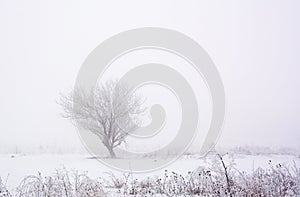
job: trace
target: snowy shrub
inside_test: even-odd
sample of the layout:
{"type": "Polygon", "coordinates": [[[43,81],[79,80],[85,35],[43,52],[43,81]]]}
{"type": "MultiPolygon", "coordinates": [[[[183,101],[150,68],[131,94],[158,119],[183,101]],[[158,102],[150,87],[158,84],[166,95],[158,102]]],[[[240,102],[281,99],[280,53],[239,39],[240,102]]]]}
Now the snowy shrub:
{"type": "Polygon", "coordinates": [[[0,178],[0,197],[10,197],[11,195],[7,189],[6,188],[2,181],[1,176],[0,178]]]}
{"type": "Polygon", "coordinates": [[[33,196],[69,197],[88,196],[106,196],[102,189],[102,185],[98,182],[91,179],[84,173],[72,172],[71,173],[64,169],[62,170],[57,170],[55,174],[51,176],[42,177],[41,173],[38,174],[38,176],[29,176],[25,177],[17,189],[17,196],[24,196],[28,197],[33,196]]]}
{"type": "Polygon", "coordinates": [[[0,197],[14,196],[21,197],[41,196],[50,197],[72,197],[91,196],[96,197],[113,196],[130,196],[135,197],[158,196],[175,196],[179,197],[186,196],[300,196],[300,171],[295,163],[293,167],[289,167],[282,164],[274,164],[269,160],[269,167],[265,169],[259,168],[250,173],[241,172],[235,168],[234,160],[229,155],[223,156],[217,154],[213,159],[208,160],[208,167],[200,167],[196,170],[183,175],[175,172],[166,170],[161,176],[154,176],[139,180],[129,173],[125,173],[121,176],[117,176],[112,173],[108,173],[110,178],[104,179],[92,180],[84,173],[70,172],[65,169],[58,170],[51,176],[43,177],[40,172],[37,176],[29,176],[25,177],[17,189],[14,195],[11,195],[4,186],[0,178],[0,197]]]}
{"type": "Polygon", "coordinates": [[[271,162],[269,164],[269,168],[265,169],[259,168],[250,174],[238,171],[235,167],[235,164],[233,160],[229,158],[229,163],[225,164],[223,157],[219,155],[213,159],[211,160],[208,168],[201,167],[193,172],[189,172],[185,175],[182,175],[175,172],[170,172],[166,170],[162,177],[149,177],[143,180],[134,179],[131,174],[124,175],[124,177],[117,178],[112,174],[112,178],[110,186],[117,189],[117,193],[123,196],[154,196],[159,194],[163,196],[300,196],[300,175],[299,170],[296,166],[289,168],[281,164],[273,166],[271,162]]]}

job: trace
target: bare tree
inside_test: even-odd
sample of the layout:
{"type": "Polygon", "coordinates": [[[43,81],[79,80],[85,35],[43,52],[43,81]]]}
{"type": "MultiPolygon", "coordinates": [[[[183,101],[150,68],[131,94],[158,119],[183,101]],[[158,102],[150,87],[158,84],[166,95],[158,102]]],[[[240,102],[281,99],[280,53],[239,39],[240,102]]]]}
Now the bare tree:
{"type": "Polygon", "coordinates": [[[135,94],[125,84],[121,84],[111,80],[103,84],[97,85],[94,90],[89,91],[79,90],[71,92],[69,95],[65,95],[61,94],[60,101],[58,102],[64,109],[63,117],[70,119],[76,127],[85,129],[97,135],[109,152],[111,157],[116,157],[114,150],[114,148],[120,145],[128,134],[138,128],[141,122],[139,120],[139,115],[145,111],[142,105],[144,99],[142,97],[135,94]]]}

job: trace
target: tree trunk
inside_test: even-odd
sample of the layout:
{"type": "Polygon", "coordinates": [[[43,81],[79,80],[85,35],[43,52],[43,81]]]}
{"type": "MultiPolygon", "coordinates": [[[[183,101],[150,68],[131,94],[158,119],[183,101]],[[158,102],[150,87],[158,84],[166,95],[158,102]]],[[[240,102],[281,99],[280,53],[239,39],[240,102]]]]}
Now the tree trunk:
{"type": "Polygon", "coordinates": [[[113,149],[114,148],[108,148],[110,155],[111,158],[116,158],[116,155],[113,149]]]}

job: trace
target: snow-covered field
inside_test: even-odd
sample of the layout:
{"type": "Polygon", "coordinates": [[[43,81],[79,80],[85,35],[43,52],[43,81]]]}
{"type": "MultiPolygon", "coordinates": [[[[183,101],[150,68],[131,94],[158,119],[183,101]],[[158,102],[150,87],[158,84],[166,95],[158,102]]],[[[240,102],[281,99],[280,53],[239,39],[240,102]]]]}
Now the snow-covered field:
{"type": "MultiPolygon", "coordinates": [[[[44,154],[42,155],[0,155],[0,176],[8,189],[12,189],[19,185],[19,184],[24,177],[28,175],[36,175],[40,172],[45,176],[50,175],[56,171],[54,170],[65,168],[69,170],[75,170],[87,172],[88,176],[92,178],[96,178],[101,177],[108,178],[108,172],[113,172],[116,176],[120,176],[124,173],[116,171],[102,164],[88,155],[72,154],[74,155],[56,155],[44,154]]],[[[275,165],[279,163],[289,166],[300,166],[300,160],[299,156],[287,155],[239,155],[235,154],[233,157],[235,164],[235,168],[240,171],[251,172],[259,167],[265,168],[268,167],[270,161],[275,165]]],[[[211,161],[210,156],[207,159],[199,158],[195,155],[186,155],[163,169],[149,173],[134,174],[133,176],[139,179],[143,179],[149,176],[152,177],[156,175],[162,176],[166,168],[169,171],[174,171],[181,174],[187,174],[188,171],[192,171],[196,169],[200,166],[206,166],[209,161],[211,161]]],[[[228,158],[225,163],[230,161],[228,158]]]]}

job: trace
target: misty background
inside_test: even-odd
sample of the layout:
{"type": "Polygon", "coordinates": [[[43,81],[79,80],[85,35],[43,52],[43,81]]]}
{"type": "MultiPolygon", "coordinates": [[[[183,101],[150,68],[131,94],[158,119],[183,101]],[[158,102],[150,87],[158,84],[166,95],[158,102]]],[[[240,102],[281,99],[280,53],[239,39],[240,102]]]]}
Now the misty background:
{"type": "Polygon", "coordinates": [[[56,102],[60,92],[67,93],[72,89],[81,65],[89,53],[100,43],[113,35],[130,29],[144,27],[162,27],[179,31],[196,40],[209,54],[219,71],[225,87],[226,99],[226,117],[222,133],[218,142],[218,146],[230,147],[241,146],[288,147],[298,148],[300,144],[300,77],[299,57],[300,45],[300,1],[283,1],[278,0],[252,1],[176,1],[172,0],[160,1],[90,1],[86,2],[80,1],[6,1],[0,0],[0,98],[0,153],[44,149],[51,149],[64,152],[79,150],[83,148],[76,130],[68,121],[60,116],[61,108],[56,102]]]}

